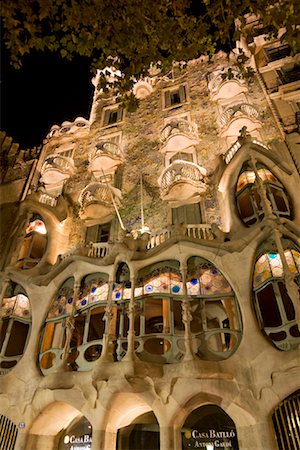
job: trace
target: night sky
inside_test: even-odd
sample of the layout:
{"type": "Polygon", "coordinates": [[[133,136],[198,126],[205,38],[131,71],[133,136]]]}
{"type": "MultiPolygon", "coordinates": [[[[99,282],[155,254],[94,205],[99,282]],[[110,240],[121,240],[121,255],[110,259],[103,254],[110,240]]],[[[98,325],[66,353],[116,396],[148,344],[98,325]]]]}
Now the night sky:
{"type": "Polygon", "coordinates": [[[25,149],[40,145],[53,124],[60,124],[66,120],[72,121],[79,116],[88,118],[93,94],[93,87],[91,83],[90,60],[79,57],[70,62],[62,59],[57,55],[49,53],[35,52],[25,57],[21,70],[16,70],[10,66],[8,52],[1,47],[1,130],[6,132],[8,136],[12,137],[14,142],[19,143],[21,148],[25,149]]]}

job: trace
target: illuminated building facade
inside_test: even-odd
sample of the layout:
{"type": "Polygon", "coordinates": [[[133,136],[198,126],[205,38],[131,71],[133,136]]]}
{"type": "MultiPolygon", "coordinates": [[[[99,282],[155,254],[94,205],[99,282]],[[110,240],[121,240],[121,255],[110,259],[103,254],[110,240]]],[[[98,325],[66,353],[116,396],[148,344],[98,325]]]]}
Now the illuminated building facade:
{"type": "Polygon", "coordinates": [[[299,189],[300,143],[299,126],[300,104],[299,55],[291,56],[287,44],[267,40],[258,22],[250,18],[239,46],[248,55],[253,74],[248,80],[242,77],[234,55],[217,54],[212,63],[203,57],[164,75],[154,68],[148,78],[136,83],[134,90],[141,103],[136,113],[125,111],[111,94],[105,94],[97,88],[97,76],[94,80],[95,91],[89,120],[81,118],[52,127],[41,149],[23,152],[4,135],[1,195],[1,270],[0,411],[1,449],[32,450],[186,450],[191,448],[249,450],[300,449],[299,388],[300,300],[300,226],[299,189]]]}

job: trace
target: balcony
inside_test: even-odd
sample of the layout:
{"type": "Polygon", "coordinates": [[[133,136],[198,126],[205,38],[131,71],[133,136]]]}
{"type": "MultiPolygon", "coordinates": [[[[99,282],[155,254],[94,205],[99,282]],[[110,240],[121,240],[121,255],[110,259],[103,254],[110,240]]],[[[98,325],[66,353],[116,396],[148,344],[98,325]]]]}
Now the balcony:
{"type": "Polygon", "coordinates": [[[89,171],[93,173],[97,177],[103,175],[103,172],[110,172],[114,170],[116,166],[120,165],[124,161],[123,153],[118,145],[112,142],[100,142],[93,151],[91,155],[89,167],[89,171]]]}
{"type": "Polygon", "coordinates": [[[206,170],[194,163],[182,160],[176,160],[163,171],[158,181],[160,187],[162,199],[169,202],[174,206],[190,201],[193,202],[199,201],[201,196],[206,192],[207,187],[204,181],[204,177],[206,174],[206,170]]]}
{"type": "Polygon", "coordinates": [[[80,205],[80,218],[84,220],[95,219],[99,220],[99,223],[104,223],[112,219],[114,214],[115,210],[113,202],[115,202],[116,206],[120,206],[121,193],[118,189],[103,183],[92,183],[85,188],[80,195],[79,201],[80,205]]]}
{"type": "Polygon", "coordinates": [[[223,114],[220,116],[219,121],[220,126],[223,127],[227,126],[230,122],[232,120],[235,118],[242,116],[246,116],[252,119],[256,119],[259,117],[259,113],[255,107],[248,103],[242,103],[229,108],[225,110],[223,114]]]}
{"type": "Polygon", "coordinates": [[[169,122],[168,122],[162,130],[160,139],[162,143],[162,152],[170,152],[174,151],[178,152],[189,147],[198,143],[198,133],[196,124],[190,122],[184,119],[175,119],[169,122]]]}
{"type": "Polygon", "coordinates": [[[72,158],[58,155],[50,155],[46,158],[41,171],[41,182],[47,185],[53,185],[62,183],[72,175],[75,171],[74,163],[72,158]]]}

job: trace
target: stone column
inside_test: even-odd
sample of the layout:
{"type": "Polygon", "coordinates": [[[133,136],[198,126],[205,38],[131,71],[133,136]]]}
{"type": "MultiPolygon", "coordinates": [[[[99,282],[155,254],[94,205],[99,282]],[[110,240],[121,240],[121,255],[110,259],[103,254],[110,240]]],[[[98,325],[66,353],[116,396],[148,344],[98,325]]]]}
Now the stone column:
{"type": "Polygon", "coordinates": [[[175,436],[174,429],[172,426],[168,425],[163,425],[161,426],[160,427],[160,450],[180,450],[182,449],[181,444],[181,440],[176,439],[175,441],[175,436]]]}
{"type": "MultiPolygon", "coordinates": [[[[91,450],[103,450],[106,448],[105,445],[105,430],[99,429],[94,429],[93,427],[92,438],[92,443],[91,450]]],[[[112,449],[114,448],[113,446],[112,449]]]]}
{"type": "Polygon", "coordinates": [[[186,281],[187,267],[182,265],[181,264],[181,269],[183,288],[182,311],[182,319],[184,323],[185,329],[184,335],[185,343],[185,352],[183,360],[185,361],[194,359],[195,357],[192,346],[192,337],[190,324],[192,320],[192,316],[191,312],[189,298],[188,300],[186,281]]]}
{"type": "Polygon", "coordinates": [[[124,358],[123,357],[123,361],[134,361],[136,358],[134,345],[135,343],[135,331],[134,327],[135,319],[135,299],[134,295],[135,283],[135,279],[133,276],[130,281],[131,281],[131,296],[129,305],[128,309],[129,327],[128,333],[127,336],[127,344],[128,342],[127,352],[124,358]]]}
{"type": "Polygon", "coordinates": [[[101,357],[100,356],[99,362],[106,361],[113,361],[113,345],[111,339],[111,332],[110,328],[112,316],[112,292],[113,280],[109,280],[108,287],[108,292],[107,305],[106,305],[104,318],[105,322],[105,328],[103,336],[103,345],[101,357]]]}

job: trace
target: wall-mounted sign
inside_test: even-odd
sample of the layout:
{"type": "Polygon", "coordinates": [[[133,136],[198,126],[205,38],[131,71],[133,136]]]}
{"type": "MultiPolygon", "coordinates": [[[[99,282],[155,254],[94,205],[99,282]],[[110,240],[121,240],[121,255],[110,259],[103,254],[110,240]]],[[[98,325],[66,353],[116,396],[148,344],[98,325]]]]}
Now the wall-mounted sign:
{"type": "Polygon", "coordinates": [[[79,419],[75,419],[70,425],[62,434],[60,438],[58,450],[91,450],[92,446],[92,428],[90,423],[84,416],[79,419]]]}
{"type": "Polygon", "coordinates": [[[183,449],[188,450],[196,448],[201,448],[207,450],[216,450],[220,449],[235,450],[236,448],[236,431],[233,429],[229,429],[223,430],[211,428],[207,430],[203,430],[191,429],[185,430],[183,437],[183,449]]]}

